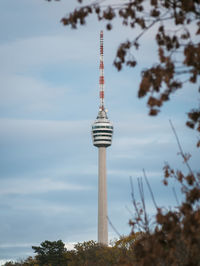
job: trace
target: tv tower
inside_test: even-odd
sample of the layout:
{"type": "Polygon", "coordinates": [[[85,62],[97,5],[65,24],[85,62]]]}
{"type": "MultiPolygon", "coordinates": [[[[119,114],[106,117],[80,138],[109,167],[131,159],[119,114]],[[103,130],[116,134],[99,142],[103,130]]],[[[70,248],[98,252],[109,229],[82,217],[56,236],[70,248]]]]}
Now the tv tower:
{"type": "Polygon", "coordinates": [[[104,105],[104,72],[103,49],[103,31],[100,31],[100,69],[99,86],[100,92],[99,96],[100,98],[100,102],[99,111],[96,119],[92,126],[92,131],[93,145],[98,147],[98,242],[105,245],[108,245],[108,233],[107,210],[107,193],[106,170],[106,148],[111,145],[112,141],[113,127],[107,116],[107,111],[104,105]]]}

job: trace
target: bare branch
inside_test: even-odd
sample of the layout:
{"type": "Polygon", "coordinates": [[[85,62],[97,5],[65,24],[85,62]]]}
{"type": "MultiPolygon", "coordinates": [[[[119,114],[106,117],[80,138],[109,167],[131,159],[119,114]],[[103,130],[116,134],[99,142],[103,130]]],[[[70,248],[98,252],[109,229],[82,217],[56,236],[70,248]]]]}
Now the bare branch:
{"type": "Polygon", "coordinates": [[[151,187],[148,180],[144,169],[143,170],[143,174],[147,185],[150,193],[151,195],[152,200],[156,209],[158,209],[158,207],[155,200],[154,195],[152,191],[151,187]]]}
{"type": "Polygon", "coordinates": [[[143,209],[144,221],[144,228],[145,232],[147,232],[148,234],[149,230],[149,222],[146,210],[146,207],[144,194],[143,185],[142,178],[138,178],[138,186],[140,194],[142,205],[143,209]]]}
{"type": "Polygon", "coordinates": [[[180,204],[177,196],[176,191],[174,187],[172,187],[172,190],[176,200],[178,206],[180,206],[180,204]]]}
{"type": "Polygon", "coordinates": [[[107,215],[107,219],[109,223],[109,224],[116,234],[120,237],[122,237],[118,230],[116,228],[111,221],[107,215]]]}
{"type": "Polygon", "coordinates": [[[169,120],[170,125],[173,132],[175,136],[178,146],[179,150],[181,155],[184,160],[184,162],[186,165],[190,173],[194,176],[194,174],[191,168],[189,163],[188,162],[188,158],[184,152],[180,143],[178,136],[171,120],[169,120]]]}
{"type": "Polygon", "coordinates": [[[138,209],[136,201],[134,195],[134,190],[132,177],[130,175],[130,179],[131,191],[132,203],[133,203],[135,210],[137,214],[137,217],[140,217],[139,209],[138,209]]]}

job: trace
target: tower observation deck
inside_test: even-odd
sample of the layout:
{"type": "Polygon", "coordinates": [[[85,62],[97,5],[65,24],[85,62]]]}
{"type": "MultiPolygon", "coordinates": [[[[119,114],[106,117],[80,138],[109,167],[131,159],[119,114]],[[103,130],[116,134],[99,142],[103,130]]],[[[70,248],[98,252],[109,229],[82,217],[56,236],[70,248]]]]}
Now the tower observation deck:
{"type": "Polygon", "coordinates": [[[107,246],[108,242],[108,234],[107,211],[107,193],[106,170],[106,148],[112,144],[113,126],[111,122],[108,119],[107,115],[107,111],[104,106],[104,73],[103,50],[103,30],[100,33],[100,76],[99,80],[100,94],[99,93],[100,99],[100,104],[99,111],[97,117],[92,126],[92,133],[93,145],[98,148],[98,242],[107,246]]]}
{"type": "Polygon", "coordinates": [[[112,142],[113,126],[109,120],[108,120],[106,111],[102,110],[100,110],[96,119],[92,126],[92,133],[93,141],[93,145],[97,147],[106,147],[110,146],[112,142]]]}

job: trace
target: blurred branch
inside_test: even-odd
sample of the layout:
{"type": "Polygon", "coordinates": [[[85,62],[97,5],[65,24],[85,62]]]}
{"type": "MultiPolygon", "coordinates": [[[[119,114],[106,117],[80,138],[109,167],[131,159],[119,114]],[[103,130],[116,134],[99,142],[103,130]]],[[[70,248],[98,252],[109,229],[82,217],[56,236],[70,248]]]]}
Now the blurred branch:
{"type": "Polygon", "coordinates": [[[107,215],[107,219],[109,223],[109,224],[117,235],[121,238],[121,234],[119,232],[116,228],[111,221],[107,215]]]}
{"type": "Polygon", "coordinates": [[[176,201],[178,205],[179,207],[180,205],[176,192],[176,191],[174,187],[172,187],[172,190],[175,197],[176,201]]]}
{"type": "Polygon", "coordinates": [[[149,191],[151,195],[152,200],[156,209],[158,209],[158,207],[155,200],[154,195],[152,191],[151,187],[148,180],[144,169],[143,168],[143,173],[145,180],[146,183],[148,187],[149,191]]]}
{"type": "Polygon", "coordinates": [[[188,162],[188,161],[190,157],[186,154],[184,152],[180,143],[178,136],[171,120],[169,120],[170,125],[173,132],[175,136],[178,146],[179,150],[181,155],[184,160],[184,162],[186,165],[190,173],[194,176],[194,174],[188,162]]]}

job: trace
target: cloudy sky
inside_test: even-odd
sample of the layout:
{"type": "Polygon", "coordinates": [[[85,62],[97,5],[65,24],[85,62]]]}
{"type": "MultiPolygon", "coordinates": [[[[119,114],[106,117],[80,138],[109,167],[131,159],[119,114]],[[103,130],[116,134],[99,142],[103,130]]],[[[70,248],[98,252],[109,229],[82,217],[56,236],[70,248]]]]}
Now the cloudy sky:
{"type": "MultiPolygon", "coordinates": [[[[69,246],[71,243],[97,239],[97,149],[92,146],[91,133],[91,125],[96,117],[98,109],[99,42],[99,32],[106,27],[98,23],[92,16],[88,21],[88,25],[75,31],[62,26],[60,19],[76,5],[75,1],[48,2],[44,0],[0,0],[0,158],[0,257],[1,263],[7,259],[22,259],[32,254],[31,245],[39,245],[42,241],[62,239],[69,246]]],[[[190,86],[172,96],[171,101],[166,104],[157,118],[148,117],[146,101],[137,99],[137,93],[141,70],[150,65],[156,57],[152,32],[144,37],[140,53],[138,55],[138,66],[133,70],[127,68],[118,73],[113,64],[116,48],[121,41],[134,37],[136,33],[122,27],[116,22],[114,31],[104,33],[105,72],[106,90],[105,94],[109,117],[114,125],[114,134],[113,145],[107,149],[108,201],[108,216],[121,235],[130,233],[128,222],[131,216],[127,208],[133,211],[131,202],[129,177],[132,176],[137,196],[137,178],[142,176],[142,171],[144,167],[159,205],[172,206],[175,202],[171,187],[166,188],[161,185],[163,164],[167,161],[176,168],[185,169],[181,158],[177,154],[178,148],[168,121],[172,119],[184,149],[192,154],[191,165],[196,170],[198,166],[198,152],[195,148],[197,137],[193,131],[185,127],[186,113],[190,108],[197,105],[199,100],[194,88],[190,86]]],[[[153,206],[148,191],[144,190],[149,213],[153,213],[153,206]]],[[[118,236],[109,226],[109,240],[118,236]]]]}

